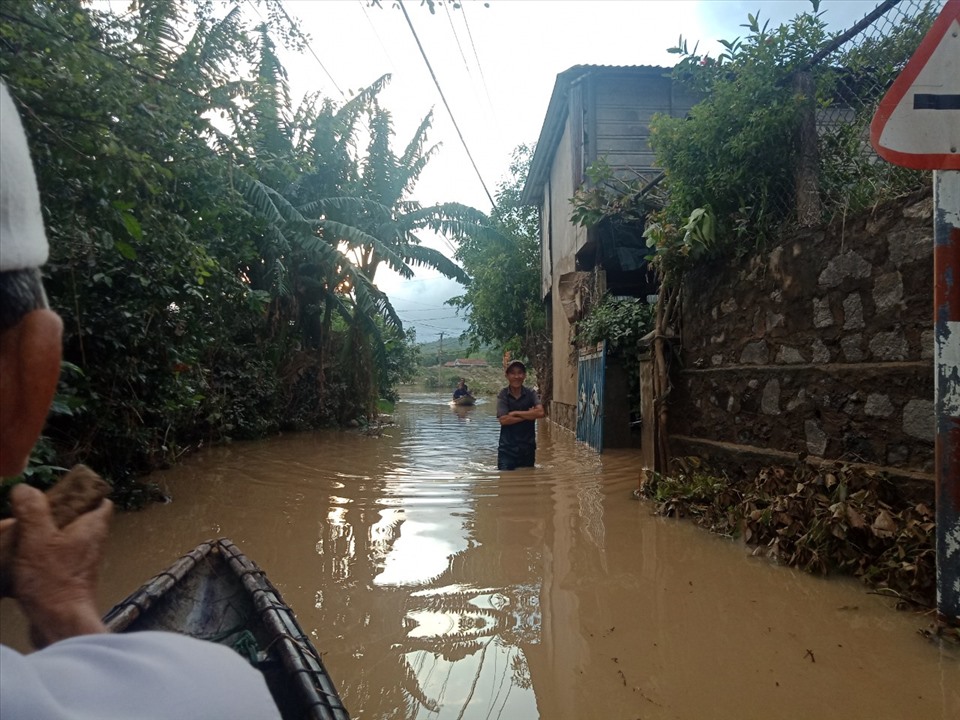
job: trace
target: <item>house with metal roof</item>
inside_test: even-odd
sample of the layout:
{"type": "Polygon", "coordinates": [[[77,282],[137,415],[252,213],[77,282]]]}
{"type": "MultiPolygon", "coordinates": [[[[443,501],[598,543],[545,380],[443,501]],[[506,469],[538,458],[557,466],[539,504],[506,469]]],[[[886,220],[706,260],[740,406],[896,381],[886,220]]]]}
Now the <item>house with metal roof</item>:
{"type": "Polygon", "coordinates": [[[603,158],[618,176],[631,179],[648,178],[652,183],[660,173],[649,140],[649,120],[657,113],[684,118],[697,99],[672,81],[669,68],[646,66],[602,66],[578,65],[558,74],[522,195],[522,202],[539,207],[541,224],[541,290],[552,334],[552,394],[547,411],[552,420],[568,428],[575,429],[578,391],[577,358],[572,347],[573,325],[582,314],[588,297],[598,297],[604,293],[645,297],[656,292],[655,281],[644,260],[647,251],[639,228],[584,228],[571,223],[572,197],[587,179],[585,171],[594,162],[603,158]]]}

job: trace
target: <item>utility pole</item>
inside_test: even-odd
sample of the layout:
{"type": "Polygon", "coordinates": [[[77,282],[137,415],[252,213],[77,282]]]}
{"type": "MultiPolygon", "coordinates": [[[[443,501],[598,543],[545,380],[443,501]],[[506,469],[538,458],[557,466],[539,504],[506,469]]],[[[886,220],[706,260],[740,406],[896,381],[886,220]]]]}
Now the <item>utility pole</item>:
{"type": "Polygon", "coordinates": [[[442,366],[442,344],[444,332],[442,330],[439,337],[438,356],[438,366],[442,366]]]}

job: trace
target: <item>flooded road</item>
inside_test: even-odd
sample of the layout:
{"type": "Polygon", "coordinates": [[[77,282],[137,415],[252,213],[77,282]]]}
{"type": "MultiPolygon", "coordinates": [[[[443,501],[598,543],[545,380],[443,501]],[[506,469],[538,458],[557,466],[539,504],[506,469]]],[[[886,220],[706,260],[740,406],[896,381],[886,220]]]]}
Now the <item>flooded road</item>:
{"type": "MultiPolygon", "coordinates": [[[[357,432],[319,432],[207,450],[152,478],[174,497],[174,503],[116,517],[103,576],[101,599],[105,609],[202,540],[227,535],[268,573],[317,645],[352,717],[360,719],[531,720],[714,718],[957,720],[960,716],[960,653],[932,645],[916,633],[929,619],[892,610],[891,603],[854,582],[822,580],[751,557],[742,544],[713,536],[688,522],[654,517],[650,504],[633,500],[639,459],[634,451],[609,451],[598,457],[562,429],[541,422],[537,467],[503,474],[495,470],[498,426],[492,401],[456,410],[436,395],[408,395],[397,405],[396,422],[376,438],[357,432]]],[[[4,603],[0,638],[24,648],[22,621],[9,603],[4,603]]]]}

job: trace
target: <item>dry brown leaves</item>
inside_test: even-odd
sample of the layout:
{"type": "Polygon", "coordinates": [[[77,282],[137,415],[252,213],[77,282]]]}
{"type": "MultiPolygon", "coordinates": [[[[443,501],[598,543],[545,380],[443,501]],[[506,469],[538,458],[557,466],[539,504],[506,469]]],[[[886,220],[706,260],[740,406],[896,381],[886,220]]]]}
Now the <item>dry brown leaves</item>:
{"type": "Polygon", "coordinates": [[[817,467],[799,464],[794,468],[775,466],[762,468],[752,480],[736,483],[723,476],[708,473],[695,458],[682,458],[671,476],[655,476],[646,482],[642,492],[655,500],[657,514],[695,517],[698,523],[724,535],[738,536],[780,562],[815,573],[840,572],[862,578],[870,586],[894,594],[902,603],[931,608],[935,602],[935,526],[933,510],[923,504],[909,504],[900,494],[898,486],[881,474],[842,464],[817,467]]]}

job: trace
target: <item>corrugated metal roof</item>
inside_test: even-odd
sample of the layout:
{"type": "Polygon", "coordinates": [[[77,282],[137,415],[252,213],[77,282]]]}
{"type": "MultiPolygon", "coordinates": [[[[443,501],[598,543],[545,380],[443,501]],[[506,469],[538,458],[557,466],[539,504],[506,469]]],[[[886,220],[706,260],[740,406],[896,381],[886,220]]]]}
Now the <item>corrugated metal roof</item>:
{"type": "Polygon", "coordinates": [[[591,75],[635,75],[660,74],[669,72],[672,68],[645,65],[625,66],[599,65],[576,65],[558,74],[522,194],[521,202],[528,205],[535,205],[541,203],[543,190],[558,145],[562,136],[568,108],[567,102],[570,88],[585,77],[591,75]]]}

